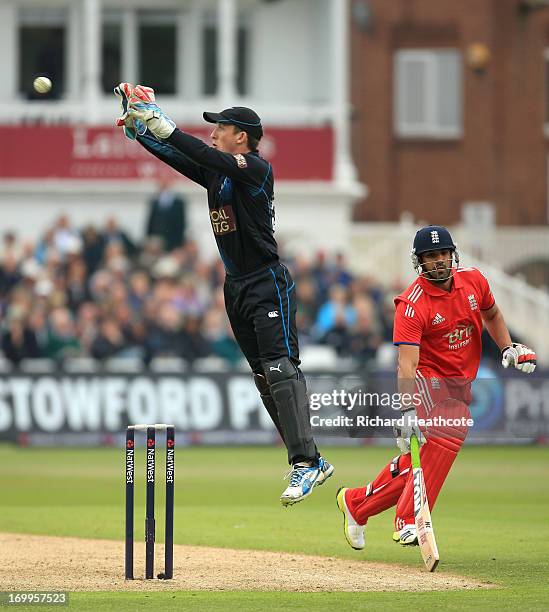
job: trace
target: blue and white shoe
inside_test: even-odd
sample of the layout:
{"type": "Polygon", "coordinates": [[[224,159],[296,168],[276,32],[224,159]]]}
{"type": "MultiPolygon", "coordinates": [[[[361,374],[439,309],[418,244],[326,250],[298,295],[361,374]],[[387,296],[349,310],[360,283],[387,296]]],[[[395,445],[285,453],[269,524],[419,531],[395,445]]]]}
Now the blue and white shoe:
{"type": "Polygon", "coordinates": [[[320,458],[316,466],[310,466],[306,463],[299,463],[295,464],[285,477],[289,479],[289,485],[281,495],[280,500],[283,506],[288,506],[300,502],[311,494],[315,486],[323,484],[334,472],[334,467],[322,458],[320,458]]]}
{"type": "Polygon", "coordinates": [[[320,456],[318,466],[320,470],[320,473],[316,481],[314,486],[320,486],[325,483],[327,479],[333,475],[335,469],[333,465],[328,462],[322,457],[320,456]]]}

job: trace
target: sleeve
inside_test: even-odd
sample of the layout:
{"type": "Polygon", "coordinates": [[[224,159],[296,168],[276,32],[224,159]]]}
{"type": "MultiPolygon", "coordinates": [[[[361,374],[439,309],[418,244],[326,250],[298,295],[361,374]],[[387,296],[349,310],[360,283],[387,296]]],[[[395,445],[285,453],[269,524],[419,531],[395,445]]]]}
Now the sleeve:
{"type": "Polygon", "coordinates": [[[208,187],[209,179],[209,172],[204,168],[198,165],[166,141],[159,141],[148,131],[143,135],[137,137],[137,141],[149,152],[162,161],[193,181],[206,188],[208,187]]]}
{"type": "Polygon", "coordinates": [[[423,331],[423,323],[419,311],[404,301],[397,298],[397,303],[394,321],[393,336],[393,344],[397,346],[403,344],[415,345],[420,346],[423,331]]]}
{"type": "Polygon", "coordinates": [[[479,307],[481,311],[488,310],[493,307],[495,303],[495,299],[490,288],[489,282],[482,272],[478,269],[478,274],[480,281],[480,288],[481,298],[479,307]]]}
{"type": "Polygon", "coordinates": [[[166,141],[178,151],[200,166],[214,172],[248,184],[253,187],[262,187],[271,173],[271,166],[258,156],[246,154],[232,154],[219,151],[215,148],[209,146],[201,140],[183,132],[176,128],[166,141]]]}

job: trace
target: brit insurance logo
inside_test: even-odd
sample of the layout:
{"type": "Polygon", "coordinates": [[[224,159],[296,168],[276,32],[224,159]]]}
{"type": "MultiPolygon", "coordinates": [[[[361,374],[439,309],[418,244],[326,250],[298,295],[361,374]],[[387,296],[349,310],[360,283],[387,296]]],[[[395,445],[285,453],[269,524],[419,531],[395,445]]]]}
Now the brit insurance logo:
{"type": "Polygon", "coordinates": [[[448,348],[451,350],[456,350],[462,348],[466,346],[470,343],[472,335],[474,330],[474,326],[472,325],[459,324],[453,331],[446,334],[445,333],[443,337],[448,339],[448,348]]]}

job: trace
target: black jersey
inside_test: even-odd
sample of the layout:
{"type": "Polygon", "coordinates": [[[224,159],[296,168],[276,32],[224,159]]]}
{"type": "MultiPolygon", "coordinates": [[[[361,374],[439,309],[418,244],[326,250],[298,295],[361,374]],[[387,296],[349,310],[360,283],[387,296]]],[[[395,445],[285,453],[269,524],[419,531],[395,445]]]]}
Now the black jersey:
{"type": "Polygon", "coordinates": [[[235,155],[218,151],[201,140],[176,129],[166,141],[159,141],[148,131],[137,139],[143,147],[179,172],[207,189],[210,220],[220,254],[228,275],[233,276],[245,275],[275,263],[279,260],[277,245],[274,235],[274,214],[273,197],[274,179],[271,165],[256,152],[235,155]]]}

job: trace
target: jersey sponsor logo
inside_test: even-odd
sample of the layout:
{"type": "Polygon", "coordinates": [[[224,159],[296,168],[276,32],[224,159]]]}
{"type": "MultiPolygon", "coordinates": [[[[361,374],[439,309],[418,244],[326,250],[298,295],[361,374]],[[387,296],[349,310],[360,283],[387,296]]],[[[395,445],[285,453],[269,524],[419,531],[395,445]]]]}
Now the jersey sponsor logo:
{"type": "Polygon", "coordinates": [[[473,325],[458,324],[455,330],[444,335],[443,337],[448,339],[448,348],[451,350],[456,350],[462,348],[466,346],[470,343],[474,329],[473,325]]]}
{"type": "Polygon", "coordinates": [[[236,231],[236,222],[232,206],[228,205],[221,208],[210,210],[210,221],[215,235],[222,235],[236,231]]]}
{"type": "Polygon", "coordinates": [[[437,312],[435,316],[432,321],[432,325],[437,325],[442,323],[446,320],[445,319],[442,315],[437,312]]]}
{"type": "Polygon", "coordinates": [[[478,309],[478,305],[474,294],[470,294],[469,296],[468,294],[468,299],[470,306],[471,310],[473,311],[478,309]]]}
{"type": "Polygon", "coordinates": [[[270,318],[274,318],[279,317],[279,315],[278,311],[274,310],[276,311],[271,311],[268,313],[268,317],[270,318]]]}
{"type": "Polygon", "coordinates": [[[234,157],[236,161],[239,168],[243,169],[247,167],[247,162],[245,157],[241,154],[235,154],[234,157]]]}

